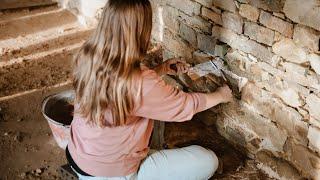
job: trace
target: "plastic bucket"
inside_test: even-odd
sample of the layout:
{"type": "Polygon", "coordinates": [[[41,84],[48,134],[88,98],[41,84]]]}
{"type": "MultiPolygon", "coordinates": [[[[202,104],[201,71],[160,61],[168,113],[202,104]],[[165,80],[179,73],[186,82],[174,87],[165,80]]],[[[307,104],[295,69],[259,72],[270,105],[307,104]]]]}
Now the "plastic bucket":
{"type": "Polygon", "coordinates": [[[45,98],[42,104],[42,113],[46,120],[47,120],[55,140],[57,142],[58,146],[64,149],[65,149],[67,145],[70,138],[70,127],[73,117],[73,109],[74,111],[73,105],[75,94],[73,90],[67,90],[69,91],[64,91],[57,94],[51,95],[45,98]]]}

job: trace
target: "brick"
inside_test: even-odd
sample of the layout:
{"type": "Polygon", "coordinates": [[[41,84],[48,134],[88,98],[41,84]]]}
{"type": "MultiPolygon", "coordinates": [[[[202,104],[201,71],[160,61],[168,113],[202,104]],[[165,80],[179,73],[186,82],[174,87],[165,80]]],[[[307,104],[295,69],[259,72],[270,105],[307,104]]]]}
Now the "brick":
{"type": "Polygon", "coordinates": [[[243,19],[242,20],[241,16],[231,13],[227,12],[223,12],[222,15],[222,26],[231,30],[235,32],[240,34],[242,33],[243,19]]]}
{"type": "Polygon", "coordinates": [[[258,8],[255,7],[247,4],[241,4],[239,10],[239,14],[243,17],[244,17],[252,21],[257,21],[259,17],[259,12],[258,8]]]}
{"type": "Polygon", "coordinates": [[[185,42],[180,38],[176,36],[166,29],[165,28],[164,35],[164,45],[166,49],[168,49],[176,55],[181,57],[192,58],[192,48],[185,42]]]}
{"type": "Polygon", "coordinates": [[[316,119],[319,120],[320,120],[320,113],[319,109],[320,105],[320,98],[314,94],[310,94],[306,99],[306,101],[310,115],[311,116],[316,119]]]}
{"type": "Polygon", "coordinates": [[[309,54],[308,57],[309,62],[310,60],[310,64],[313,70],[319,75],[320,75],[320,56],[316,54],[309,54]]]}
{"type": "Polygon", "coordinates": [[[306,2],[304,2],[302,6],[300,0],[286,0],[283,11],[288,18],[297,23],[299,23],[313,28],[319,31],[320,31],[320,20],[319,22],[320,16],[320,12],[319,1],[317,0],[310,0],[306,2]]]}
{"type": "Polygon", "coordinates": [[[163,9],[163,17],[164,25],[168,28],[176,32],[178,32],[179,28],[179,24],[178,19],[179,14],[178,10],[169,6],[165,6],[163,9]]]}
{"type": "Polygon", "coordinates": [[[213,3],[213,0],[194,0],[197,2],[206,7],[210,7],[208,8],[212,7],[213,3]]]}
{"type": "Polygon", "coordinates": [[[309,147],[313,150],[317,151],[315,152],[320,152],[320,138],[319,140],[320,134],[320,129],[316,127],[310,126],[308,133],[309,147]]]}
{"type": "Polygon", "coordinates": [[[208,34],[211,34],[211,30],[212,26],[209,22],[198,16],[193,16],[191,17],[186,15],[182,13],[180,13],[181,20],[185,22],[185,23],[191,27],[198,29],[201,31],[202,31],[208,34]]]}
{"type": "Polygon", "coordinates": [[[164,61],[168,59],[176,57],[174,56],[176,55],[172,52],[166,49],[164,49],[162,54],[163,58],[164,61]]]}
{"type": "Polygon", "coordinates": [[[311,152],[309,149],[302,145],[295,144],[293,140],[289,139],[286,143],[285,148],[285,157],[300,171],[301,171],[302,176],[303,176],[309,179],[320,179],[320,173],[319,169],[320,163],[320,159],[316,154],[316,153],[311,152]]]}
{"type": "Polygon", "coordinates": [[[197,38],[198,44],[198,48],[203,51],[205,52],[213,55],[215,50],[215,46],[217,42],[217,39],[216,39],[211,36],[206,35],[199,33],[198,32],[197,38]]]}
{"type": "Polygon", "coordinates": [[[235,34],[235,33],[228,29],[222,28],[217,26],[213,26],[212,32],[213,36],[218,38],[221,41],[228,44],[229,45],[233,48],[238,49],[244,52],[249,53],[262,60],[267,62],[271,60],[273,56],[272,52],[270,52],[267,48],[260,44],[243,36],[235,34]]]}
{"type": "Polygon", "coordinates": [[[167,0],[167,3],[172,6],[179,9],[180,10],[187,14],[191,16],[195,15],[199,15],[200,13],[200,11],[201,5],[193,1],[187,0],[167,0]]]}
{"type": "Polygon", "coordinates": [[[259,42],[267,45],[272,46],[274,38],[274,33],[273,31],[269,29],[252,22],[246,22],[244,28],[244,34],[250,37],[250,39],[253,39],[259,42]]]}
{"type": "Polygon", "coordinates": [[[319,47],[320,32],[318,32],[308,27],[300,25],[295,25],[294,30],[293,39],[296,44],[300,47],[306,48],[310,51],[313,52],[317,52],[319,47]]]}
{"type": "Polygon", "coordinates": [[[306,52],[301,48],[297,47],[295,43],[294,43],[292,39],[284,39],[279,42],[275,43],[272,48],[274,52],[282,57],[288,61],[301,64],[302,63],[304,63],[308,61],[306,52]]]}
{"type": "Polygon", "coordinates": [[[268,10],[266,11],[278,12],[282,11],[283,5],[284,7],[284,1],[286,0],[249,0],[249,2],[247,3],[251,4],[251,5],[261,9],[268,10]]]}
{"type": "Polygon", "coordinates": [[[259,21],[265,26],[271,29],[279,32],[285,36],[291,38],[293,34],[293,26],[292,24],[281,19],[277,17],[276,17],[269,13],[264,11],[261,11],[259,21]]]}
{"type": "Polygon", "coordinates": [[[236,6],[234,1],[232,0],[213,0],[214,7],[215,6],[216,6],[225,10],[233,12],[236,12],[236,6]]]}
{"type": "Polygon", "coordinates": [[[216,24],[222,25],[222,21],[221,14],[219,14],[207,8],[202,8],[202,16],[203,16],[211,20],[212,21],[216,24]]]}
{"type": "Polygon", "coordinates": [[[196,33],[193,29],[182,23],[181,22],[180,27],[179,33],[182,38],[186,40],[194,47],[198,46],[197,45],[197,40],[196,33]]]}

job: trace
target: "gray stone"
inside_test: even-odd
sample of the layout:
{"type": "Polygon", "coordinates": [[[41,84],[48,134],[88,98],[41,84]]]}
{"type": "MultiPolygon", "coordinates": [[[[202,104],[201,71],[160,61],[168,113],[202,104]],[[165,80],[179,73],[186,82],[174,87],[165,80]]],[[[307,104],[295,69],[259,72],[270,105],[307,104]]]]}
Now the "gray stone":
{"type": "Polygon", "coordinates": [[[213,0],[194,0],[197,2],[206,7],[210,7],[208,8],[212,7],[213,3],[213,0]]]}
{"type": "Polygon", "coordinates": [[[193,1],[187,0],[189,1],[183,0],[167,0],[167,3],[172,6],[179,9],[180,10],[187,14],[191,16],[195,15],[199,15],[200,13],[200,11],[201,5],[193,1]]]}
{"type": "Polygon", "coordinates": [[[194,47],[198,46],[197,45],[197,40],[196,33],[193,29],[186,25],[182,23],[181,22],[180,27],[179,33],[182,38],[186,40],[194,47]]]}
{"type": "Polygon", "coordinates": [[[258,8],[263,9],[269,11],[278,12],[282,11],[284,4],[285,0],[247,0],[249,1],[248,3],[258,8]]]}
{"type": "Polygon", "coordinates": [[[166,49],[168,49],[176,55],[181,57],[192,58],[192,48],[183,40],[166,29],[165,28],[164,35],[164,42],[163,42],[166,49]]]}
{"type": "Polygon", "coordinates": [[[309,145],[309,147],[313,150],[317,152],[320,152],[320,129],[316,127],[310,126],[308,133],[309,145]]]}
{"type": "Polygon", "coordinates": [[[272,46],[274,38],[274,33],[273,31],[269,29],[259,25],[255,23],[250,22],[246,22],[244,28],[244,34],[248,36],[252,39],[264,44],[271,46],[272,46]]]}
{"type": "Polygon", "coordinates": [[[181,20],[182,21],[186,22],[185,23],[191,27],[198,29],[201,31],[202,31],[208,34],[211,34],[211,30],[212,26],[209,22],[198,16],[193,16],[191,17],[186,15],[182,13],[179,13],[181,20]]]}
{"type": "Polygon", "coordinates": [[[198,48],[203,51],[207,53],[209,53],[213,55],[215,50],[215,46],[217,42],[217,39],[213,38],[214,37],[209,36],[199,33],[198,32],[197,38],[198,44],[198,48]]]}
{"type": "Polygon", "coordinates": [[[231,13],[227,12],[223,12],[222,15],[222,26],[236,32],[236,33],[240,34],[242,33],[243,19],[242,20],[241,16],[231,13]]]}
{"type": "Polygon", "coordinates": [[[319,0],[310,0],[306,1],[296,0],[286,0],[283,11],[288,18],[297,23],[302,23],[300,24],[306,25],[320,31],[320,11],[319,0]]]}
{"type": "Polygon", "coordinates": [[[277,17],[276,17],[269,13],[264,11],[261,11],[259,21],[265,26],[271,29],[279,32],[285,36],[291,38],[293,34],[293,26],[292,24],[281,19],[277,17]]]}
{"type": "Polygon", "coordinates": [[[164,6],[163,11],[163,21],[165,26],[173,31],[178,32],[179,28],[179,24],[178,19],[179,14],[178,10],[169,6],[164,6]]]}

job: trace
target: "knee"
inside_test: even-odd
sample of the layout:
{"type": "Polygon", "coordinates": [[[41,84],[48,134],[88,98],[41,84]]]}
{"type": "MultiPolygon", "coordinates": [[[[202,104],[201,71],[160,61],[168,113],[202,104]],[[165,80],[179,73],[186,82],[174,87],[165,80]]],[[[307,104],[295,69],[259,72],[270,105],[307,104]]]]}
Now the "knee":
{"type": "Polygon", "coordinates": [[[219,162],[218,158],[214,152],[210,150],[204,148],[200,146],[195,145],[189,147],[192,148],[196,154],[197,163],[196,163],[200,170],[201,167],[201,169],[207,171],[203,173],[205,173],[209,176],[208,177],[212,176],[218,168],[219,162]]]}

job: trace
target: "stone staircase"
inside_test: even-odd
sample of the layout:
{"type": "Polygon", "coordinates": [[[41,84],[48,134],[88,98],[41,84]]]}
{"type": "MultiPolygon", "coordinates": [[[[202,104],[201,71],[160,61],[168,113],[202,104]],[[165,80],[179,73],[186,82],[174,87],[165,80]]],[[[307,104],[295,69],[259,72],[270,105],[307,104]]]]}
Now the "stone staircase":
{"type": "Polygon", "coordinates": [[[59,8],[56,3],[44,4],[39,3],[38,7],[33,4],[32,8],[27,7],[25,8],[0,10],[0,117],[4,120],[9,120],[12,118],[34,118],[41,115],[40,109],[43,98],[47,95],[70,87],[71,62],[74,55],[91,33],[93,29],[92,27],[84,27],[78,22],[77,17],[67,10],[59,8]]]}

